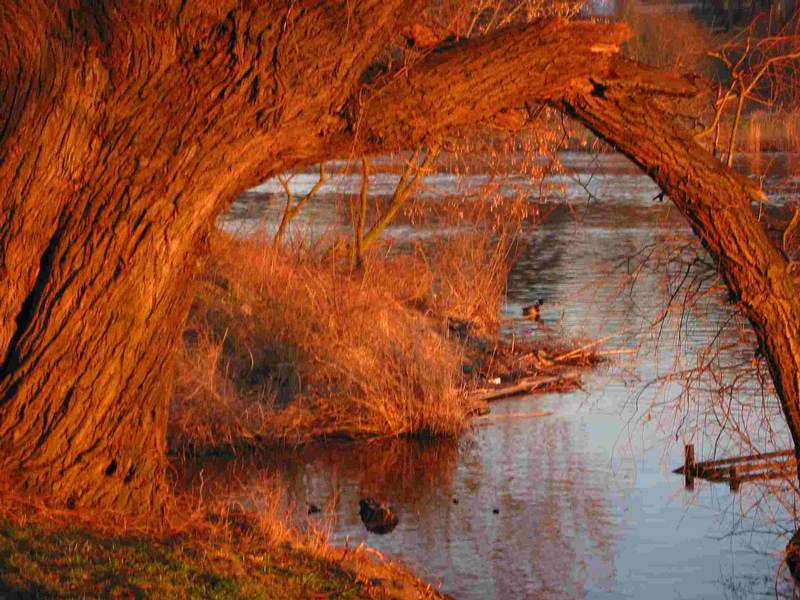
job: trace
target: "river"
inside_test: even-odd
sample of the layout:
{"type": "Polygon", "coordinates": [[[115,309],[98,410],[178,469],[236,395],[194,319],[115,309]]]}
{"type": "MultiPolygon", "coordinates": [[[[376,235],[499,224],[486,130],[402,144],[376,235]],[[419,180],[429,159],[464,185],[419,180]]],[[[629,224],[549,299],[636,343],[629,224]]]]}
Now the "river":
{"type": "MultiPolygon", "coordinates": [[[[765,450],[789,446],[773,396],[761,394],[751,362],[754,346],[707,268],[686,266],[694,251],[680,250],[693,234],[648,178],[620,156],[565,153],[561,158],[568,172],[558,176],[564,193],[538,198],[547,217],[525,234],[526,245],[510,273],[504,317],[519,317],[522,306],[542,298],[544,327],[510,321],[502,333],[509,337],[566,336],[580,341],[606,338],[601,347],[617,351],[606,365],[584,374],[582,391],[508,399],[492,404],[492,414],[552,411],[551,417],[487,419],[456,444],[427,444],[399,440],[335,447],[261,459],[245,468],[215,459],[203,464],[208,471],[235,473],[243,498],[264,472],[281,474],[296,521],[328,528],[333,544],[366,545],[388,557],[397,557],[458,599],[555,598],[744,598],[792,594],[787,568],[780,568],[792,521],[775,487],[749,482],[735,494],[727,486],[700,481],[690,490],[672,470],[682,464],[685,443],[694,443],[698,458],[722,457],[741,451],[740,436],[728,431],[733,427],[745,428],[754,447],[765,450]],[[367,533],[358,517],[358,500],[368,495],[387,501],[401,519],[397,529],[384,536],[367,533]],[[737,377],[737,386],[721,397],[708,379],[693,379],[694,369],[716,353],[728,379],[737,377]],[[700,298],[687,309],[683,291],[694,281],[700,298]],[[306,516],[306,503],[322,506],[322,515],[306,516]],[[675,295],[678,279],[686,283],[675,295]]],[[[278,182],[270,181],[242,196],[219,226],[240,232],[275,226],[281,210],[278,182]]],[[[335,195],[358,190],[358,176],[335,178],[294,224],[311,235],[345,218],[336,212],[335,195]]],[[[470,193],[486,178],[437,175],[426,180],[433,198],[437,191],[470,193]]],[[[376,174],[370,193],[389,194],[396,176],[376,174]]],[[[795,193],[790,180],[773,181],[778,205],[795,193]]],[[[308,190],[317,181],[314,174],[301,174],[291,183],[298,194],[308,190]]],[[[402,223],[386,233],[403,238],[420,233],[402,223]]]]}

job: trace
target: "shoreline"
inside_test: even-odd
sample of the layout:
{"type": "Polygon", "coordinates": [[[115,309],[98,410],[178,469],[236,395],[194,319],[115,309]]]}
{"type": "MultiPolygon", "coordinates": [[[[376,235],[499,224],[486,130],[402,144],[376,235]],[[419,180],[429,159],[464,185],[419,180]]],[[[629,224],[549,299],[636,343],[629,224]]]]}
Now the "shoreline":
{"type": "Polygon", "coordinates": [[[365,548],[334,548],[321,541],[314,543],[270,539],[259,527],[259,519],[243,520],[241,514],[213,524],[200,522],[182,531],[166,531],[160,534],[141,530],[141,521],[120,528],[120,519],[113,525],[87,513],[61,511],[51,513],[46,510],[0,517],[0,595],[4,598],[184,598],[188,597],[290,599],[302,597],[331,598],[444,599],[448,597],[401,565],[386,561],[365,548]]]}

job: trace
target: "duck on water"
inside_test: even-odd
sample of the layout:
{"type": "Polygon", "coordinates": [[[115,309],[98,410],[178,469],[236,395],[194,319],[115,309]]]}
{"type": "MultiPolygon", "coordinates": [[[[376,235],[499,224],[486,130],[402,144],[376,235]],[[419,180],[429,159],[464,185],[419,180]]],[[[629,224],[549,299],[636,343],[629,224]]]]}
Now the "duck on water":
{"type": "Polygon", "coordinates": [[[523,307],[522,312],[523,317],[534,321],[541,324],[541,308],[543,304],[543,299],[538,299],[535,304],[523,307]]]}
{"type": "Polygon", "coordinates": [[[361,519],[368,531],[379,534],[385,534],[390,532],[395,528],[398,523],[398,519],[394,512],[384,504],[372,498],[366,498],[359,501],[361,519]]]}

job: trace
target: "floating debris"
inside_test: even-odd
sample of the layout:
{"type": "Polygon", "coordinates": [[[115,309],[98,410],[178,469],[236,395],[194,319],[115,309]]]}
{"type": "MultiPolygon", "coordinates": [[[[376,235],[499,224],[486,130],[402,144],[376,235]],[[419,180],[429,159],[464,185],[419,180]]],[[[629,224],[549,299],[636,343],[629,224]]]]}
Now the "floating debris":
{"type": "Polygon", "coordinates": [[[477,390],[468,397],[471,402],[486,402],[546,389],[551,387],[557,389],[570,389],[579,385],[581,376],[576,372],[569,372],[553,376],[540,376],[526,377],[504,386],[493,389],[485,389],[477,390]]]}

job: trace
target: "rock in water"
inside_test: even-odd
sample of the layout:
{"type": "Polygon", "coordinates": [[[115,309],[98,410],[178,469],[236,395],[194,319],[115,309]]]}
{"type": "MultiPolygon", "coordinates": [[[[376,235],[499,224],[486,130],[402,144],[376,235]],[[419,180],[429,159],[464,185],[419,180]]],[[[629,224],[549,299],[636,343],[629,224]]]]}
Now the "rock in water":
{"type": "Polygon", "coordinates": [[[361,519],[368,531],[379,534],[385,534],[390,532],[395,528],[398,523],[398,518],[386,505],[372,498],[366,498],[359,501],[361,519]]]}

